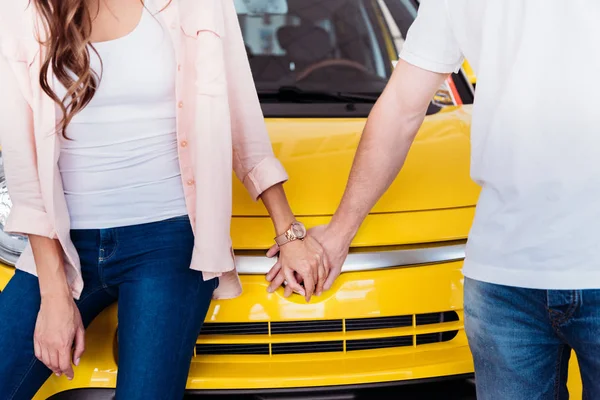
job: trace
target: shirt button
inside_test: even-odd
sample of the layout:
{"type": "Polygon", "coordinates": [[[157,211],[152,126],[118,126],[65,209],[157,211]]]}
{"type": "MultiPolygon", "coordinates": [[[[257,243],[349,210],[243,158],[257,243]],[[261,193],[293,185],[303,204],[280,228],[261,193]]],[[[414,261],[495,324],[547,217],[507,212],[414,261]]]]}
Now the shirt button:
{"type": "Polygon", "coordinates": [[[181,143],[181,147],[185,147],[184,148],[188,146],[188,142],[186,141],[182,141],[181,143]]]}
{"type": "Polygon", "coordinates": [[[182,69],[182,65],[178,65],[178,71],[181,71],[182,69]]]}
{"type": "Polygon", "coordinates": [[[177,26],[174,22],[171,26],[171,29],[174,30],[178,27],[177,26]]]}
{"type": "Polygon", "coordinates": [[[187,181],[187,185],[189,186],[193,186],[195,183],[196,182],[192,179],[191,179],[187,181]]]}
{"type": "Polygon", "coordinates": [[[180,109],[183,108],[184,104],[183,102],[179,102],[178,105],[178,106],[180,109]]]}

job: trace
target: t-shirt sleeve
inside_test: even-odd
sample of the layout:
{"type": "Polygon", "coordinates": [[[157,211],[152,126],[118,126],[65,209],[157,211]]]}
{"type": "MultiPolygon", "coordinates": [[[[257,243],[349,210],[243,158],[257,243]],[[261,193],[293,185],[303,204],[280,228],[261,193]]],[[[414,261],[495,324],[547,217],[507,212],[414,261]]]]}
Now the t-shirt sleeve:
{"type": "Polygon", "coordinates": [[[459,45],[455,37],[447,9],[446,0],[421,0],[417,17],[409,30],[407,37],[400,54],[401,59],[420,68],[439,73],[449,73],[458,72],[464,59],[459,45]]]}

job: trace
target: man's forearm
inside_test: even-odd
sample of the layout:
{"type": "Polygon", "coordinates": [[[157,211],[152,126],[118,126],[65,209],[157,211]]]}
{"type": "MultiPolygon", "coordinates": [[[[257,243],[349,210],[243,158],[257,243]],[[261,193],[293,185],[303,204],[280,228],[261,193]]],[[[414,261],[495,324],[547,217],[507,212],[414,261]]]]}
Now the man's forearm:
{"type": "Polygon", "coordinates": [[[374,108],[370,116],[361,139],[350,175],[347,187],[339,207],[332,219],[331,228],[340,234],[351,240],[370,211],[395,179],[403,165],[411,145],[423,119],[422,115],[414,116],[401,116],[397,113],[388,112],[389,104],[384,108],[381,103],[387,100],[383,96],[374,108]]]}
{"type": "Polygon", "coordinates": [[[336,235],[341,236],[349,242],[354,236],[365,218],[397,176],[404,163],[411,145],[423,121],[433,95],[448,75],[429,72],[411,65],[401,60],[386,88],[371,112],[360,142],[343,199],[331,222],[330,227],[336,235]]]}

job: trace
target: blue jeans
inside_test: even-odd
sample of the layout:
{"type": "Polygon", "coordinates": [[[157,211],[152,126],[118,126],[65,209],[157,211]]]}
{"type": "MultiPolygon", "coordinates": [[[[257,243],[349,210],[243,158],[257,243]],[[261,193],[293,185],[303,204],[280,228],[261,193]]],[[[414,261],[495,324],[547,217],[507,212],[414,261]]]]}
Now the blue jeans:
{"type": "Polygon", "coordinates": [[[537,290],[502,286],[465,279],[465,324],[470,346],[474,357],[478,400],[523,400],[568,399],[567,382],[568,364],[572,349],[576,353],[580,367],[584,388],[584,399],[593,400],[600,399],[600,290],[537,290]]]}
{"type": "MultiPolygon", "coordinates": [[[[116,398],[125,400],[146,399],[182,399],[184,392],[194,347],[218,280],[204,281],[201,272],[189,269],[194,239],[188,216],[159,222],[121,228],[94,230],[73,230],[71,236],[80,256],[85,287],[80,298],[77,302],[85,327],[106,307],[118,301],[118,356],[119,372],[117,381],[116,398]]],[[[34,357],[33,334],[40,303],[39,285],[37,277],[18,270],[0,296],[0,400],[30,400],[52,372],[34,357]]]]}

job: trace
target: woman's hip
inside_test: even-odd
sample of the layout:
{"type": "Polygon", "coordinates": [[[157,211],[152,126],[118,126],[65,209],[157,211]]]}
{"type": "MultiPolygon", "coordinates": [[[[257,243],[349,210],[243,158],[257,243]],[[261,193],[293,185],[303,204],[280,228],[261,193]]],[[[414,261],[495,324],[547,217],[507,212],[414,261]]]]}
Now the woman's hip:
{"type": "Polygon", "coordinates": [[[159,277],[167,279],[180,275],[184,275],[188,278],[202,277],[200,272],[190,270],[191,261],[194,243],[194,237],[190,221],[186,215],[157,222],[121,227],[101,229],[71,230],[71,238],[80,258],[84,286],[95,286],[99,284],[106,287],[116,287],[123,282],[154,277],[159,277]]]}

